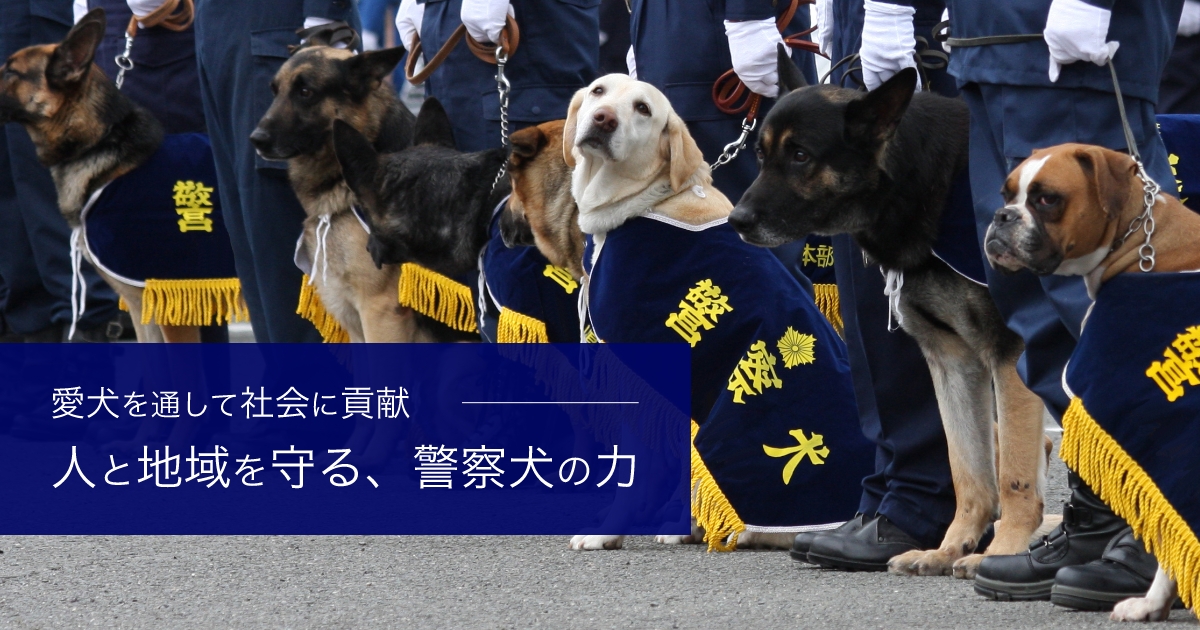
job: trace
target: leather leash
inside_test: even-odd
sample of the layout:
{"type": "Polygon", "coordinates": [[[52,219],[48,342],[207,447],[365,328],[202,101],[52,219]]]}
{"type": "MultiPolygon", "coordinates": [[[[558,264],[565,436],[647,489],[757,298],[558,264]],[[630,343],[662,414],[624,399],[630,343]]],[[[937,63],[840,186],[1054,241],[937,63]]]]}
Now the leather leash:
{"type": "MultiPolygon", "coordinates": [[[[720,111],[726,114],[739,114],[747,111],[746,118],[748,122],[754,123],[761,101],[761,96],[750,91],[737,76],[734,70],[730,69],[721,75],[713,84],[712,97],[715,104],[720,111]]],[[[783,38],[783,43],[790,48],[803,50],[817,55],[826,56],[820,52],[818,43],[802,39],[816,30],[815,26],[804,31],[783,38]]],[[[812,4],[816,0],[791,0],[789,7],[777,18],[776,25],[781,35],[791,22],[796,12],[801,4],[812,4]]]]}
{"type": "Polygon", "coordinates": [[[408,47],[409,54],[405,66],[406,78],[410,84],[417,85],[422,83],[443,63],[460,41],[466,39],[467,45],[473,54],[484,62],[494,65],[498,65],[497,50],[501,51],[506,59],[511,58],[519,46],[520,38],[519,26],[511,15],[506,17],[505,25],[500,34],[498,45],[480,43],[467,36],[466,26],[460,24],[433,57],[429,59],[420,71],[415,70],[422,53],[422,46],[419,33],[415,33],[408,47]]]}

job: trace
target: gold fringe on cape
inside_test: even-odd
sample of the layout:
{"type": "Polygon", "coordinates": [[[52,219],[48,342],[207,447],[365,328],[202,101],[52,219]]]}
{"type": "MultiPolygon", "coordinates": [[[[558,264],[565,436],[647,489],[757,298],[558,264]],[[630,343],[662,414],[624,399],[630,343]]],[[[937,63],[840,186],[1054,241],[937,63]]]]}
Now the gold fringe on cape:
{"type": "Polygon", "coordinates": [[[321,335],[324,343],[346,343],[350,341],[348,334],[340,324],[324,307],[314,285],[310,284],[308,276],[304,274],[296,313],[313,324],[321,335]]]}
{"type": "Polygon", "coordinates": [[[142,324],[156,323],[162,325],[185,326],[201,326],[228,323],[232,321],[248,321],[249,313],[241,292],[240,281],[236,278],[211,279],[171,280],[147,279],[142,295],[142,324]]]}
{"type": "Polygon", "coordinates": [[[123,297],[119,297],[118,302],[118,309],[122,311],[131,312],[128,304],[123,297]]]}
{"type": "Polygon", "coordinates": [[[497,325],[497,343],[550,343],[545,323],[537,319],[520,313],[508,308],[501,308],[497,325]]]}
{"type": "Polygon", "coordinates": [[[1074,398],[1063,419],[1063,439],[1059,455],[1071,469],[1076,471],[1113,511],[1127,521],[1146,548],[1178,583],[1179,595],[1188,609],[1194,609],[1200,594],[1200,540],[1143,469],[1090,415],[1084,407],[1080,398],[1074,398]]]}
{"type": "Polygon", "coordinates": [[[725,496],[706,467],[694,445],[694,441],[699,428],[694,419],[691,423],[691,485],[694,495],[692,506],[692,513],[697,525],[705,531],[704,541],[708,543],[709,551],[732,551],[736,549],[738,535],[745,530],[745,525],[725,496]]]}
{"type": "Polygon", "coordinates": [[[837,284],[820,283],[822,284],[813,284],[815,303],[820,311],[832,325],[839,336],[844,336],[844,323],[840,313],[840,299],[837,284]]]}
{"type": "Polygon", "coordinates": [[[403,263],[399,283],[399,303],[459,331],[471,333],[478,332],[474,302],[470,288],[448,277],[412,263],[403,263]]]}

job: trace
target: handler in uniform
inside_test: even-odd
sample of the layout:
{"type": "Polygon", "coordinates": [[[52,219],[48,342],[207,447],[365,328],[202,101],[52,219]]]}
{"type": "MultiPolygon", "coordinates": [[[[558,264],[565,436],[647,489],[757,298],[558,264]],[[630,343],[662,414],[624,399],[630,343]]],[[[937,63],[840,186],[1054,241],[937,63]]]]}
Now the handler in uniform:
{"type": "Polygon", "coordinates": [[[296,313],[302,272],[293,264],[295,241],[305,215],[288,182],[285,161],[268,161],[256,155],[248,138],[271,103],[270,81],[289,55],[287,46],[301,43],[296,30],[333,21],[347,21],[357,30],[359,26],[356,0],[275,0],[271,2],[247,2],[243,0],[203,0],[197,3],[195,25],[196,49],[204,107],[217,168],[224,214],[243,294],[248,307],[257,342],[321,342],[319,331],[296,313]]]}
{"type": "MultiPolygon", "coordinates": [[[[70,228],[60,214],[55,187],[48,170],[38,162],[35,148],[21,124],[11,123],[0,127],[0,226],[0,277],[9,290],[4,306],[4,318],[10,328],[28,341],[61,342],[72,317],[70,302],[72,277],[69,247],[70,228]]],[[[26,46],[61,41],[73,25],[71,0],[0,0],[0,52],[4,58],[26,46]]],[[[112,290],[85,260],[84,275],[87,286],[87,305],[77,328],[76,339],[98,341],[106,339],[108,324],[117,314],[117,298],[112,290]]]]}
{"type": "MultiPolygon", "coordinates": [[[[1109,69],[1103,65],[1111,58],[1123,92],[1126,112],[1148,173],[1169,194],[1177,194],[1166,150],[1156,128],[1155,107],[1162,73],[1170,54],[1182,7],[1182,0],[1011,0],[1001,5],[952,0],[950,10],[953,38],[1045,33],[1034,41],[953,48],[950,67],[971,110],[970,173],[980,240],[1003,202],[998,192],[1008,174],[1036,148],[1071,142],[1099,145],[1118,150],[1127,150],[1109,69]]],[[[1020,555],[986,558],[979,567],[975,591],[995,599],[1050,599],[1054,590],[1065,584],[1091,592],[1092,601],[1082,603],[1100,608],[1112,605],[1111,594],[1149,588],[1149,580],[1130,568],[1153,563],[1132,536],[1109,545],[1126,527],[1074,473],[1070,473],[1071,494],[1061,527],[1020,555]],[[1095,561],[1092,566],[1058,570],[1095,561]]],[[[1000,275],[988,267],[989,288],[1009,326],[1023,337],[1027,348],[1019,367],[1022,377],[1059,419],[1069,402],[1061,384],[1063,369],[1075,347],[1090,300],[1079,276],[1000,275]]]]}
{"type": "MultiPolygon", "coordinates": [[[[859,514],[838,530],[818,535],[800,534],[793,547],[793,557],[802,559],[809,550],[819,556],[824,566],[843,568],[870,566],[883,571],[889,558],[915,548],[936,548],[953,518],[956,505],[944,431],[928,365],[915,340],[903,332],[888,332],[888,307],[883,278],[877,266],[864,264],[863,255],[848,234],[833,237],[834,265],[862,430],[876,445],[875,473],[864,479],[859,514]]],[[[820,25],[820,44],[834,62],[861,51],[863,72],[853,71],[844,84],[852,89],[864,81],[868,87],[876,87],[900,69],[914,65],[915,35],[927,37],[944,9],[938,2],[918,2],[916,8],[853,0],[824,0],[818,9],[830,23],[820,25]],[[890,32],[914,33],[907,42],[877,34],[890,32]]],[[[931,86],[939,92],[953,94],[953,85],[943,72],[929,72],[931,86]]],[[[842,79],[843,68],[831,78],[835,84],[842,79]]]]}

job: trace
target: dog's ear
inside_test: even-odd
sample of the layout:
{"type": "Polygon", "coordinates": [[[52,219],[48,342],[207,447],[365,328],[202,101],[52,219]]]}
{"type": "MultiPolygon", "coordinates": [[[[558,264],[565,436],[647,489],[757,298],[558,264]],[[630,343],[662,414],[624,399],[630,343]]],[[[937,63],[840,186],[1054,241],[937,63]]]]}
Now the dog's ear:
{"type": "Polygon", "coordinates": [[[917,79],[917,71],[912,68],[905,68],[883,83],[880,87],[861,98],[848,103],[845,112],[845,133],[847,140],[860,144],[878,145],[890,139],[912,99],[917,79]]]}
{"type": "Polygon", "coordinates": [[[364,91],[364,95],[377,88],[380,82],[393,71],[405,54],[405,49],[400,46],[386,49],[361,53],[345,59],[341,62],[349,85],[361,86],[368,89],[364,91]]]}
{"type": "Polygon", "coordinates": [[[78,82],[87,76],[93,62],[96,50],[103,38],[106,26],[106,15],[103,9],[97,7],[85,15],[69,32],[66,37],[55,49],[50,58],[45,71],[47,80],[51,87],[59,89],[78,82]]]}
{"type": "Polygon", "coordinates": [[[670,112],[665,132],[668,136],[670,181],[673,191],[679,192],[696,171],[703,164],[703,155],[695,142],[691,137],[683,120],[676,113],[670,112]]]}
{"type": "Polygon", "coordinates": [[[413,145],[433,145],[454,149],[455,145],[452,124],[444,108],[436,98],[430,97],[424,101],[416,118],[414,132],[413,145]]]}
{"type": "Polygon", "coordinates": [[[512,149],[510,160],[513,166],[519,166],[526,161],[535,158],[547,144],[549,140],[539,127],[534,126],[523,129],[512,134],[510,138],[512,149]]]}
{"type": "Polygon", "coordinates": [[[777,45],[777,66],[779,97],[783,97],[786,93],[808,86],[802,72],[794,62],[787,47],[781,43],[777,45]]]}
{"type": "Polygon", "coordinates": [[[585,87],[577,91],[574,95],[569,105],[566,119],[563,130],[563,157],[568,167],[573,169],[576,163],[572,152],[574,147],[576,134],[578,112],[581,107],[583,99],[588,92],[589,88],[585,87]]]}
{"type": "Polygon", "coordinates": [[[333,137],[335,153],[342,169],[343,176],[347,184],[356,195],[370,206],[375,205],[369,202],[376,197],[375,184],[380,158],[367,138],[351,125],[339,119],[333,121],[333,137]]]}
{"type": "Polygon", "coordinates": [[[1079,163],[1105,213],[1111,221],[1118,218],[1124,206],[1128,204],[1131,195],[1133,175],[1137,168],[1131,157],[1125,154],[1095,146],[1077,148],[1073,156],[1079,163]]]}

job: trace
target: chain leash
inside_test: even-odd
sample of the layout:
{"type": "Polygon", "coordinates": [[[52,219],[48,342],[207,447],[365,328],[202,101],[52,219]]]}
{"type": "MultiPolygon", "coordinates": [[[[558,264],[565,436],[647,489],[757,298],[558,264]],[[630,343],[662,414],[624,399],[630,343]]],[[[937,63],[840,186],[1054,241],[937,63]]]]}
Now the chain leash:
{"type": "MultiPolygon", "coordinates": [[[[509,61],[509,55],[504,54],[504,48],[496,46],[496,90],[500,97],[500,144],[505,150],[509,150],[509,92],[512,88],[509,78],[504,76],[504,67],[509,61]]],[[[492,181],[492,191],[496,190],[504,176],[509,173],[509,164],[508,157],[506,157],[496,176],[496,180],[492,181]]]]}

